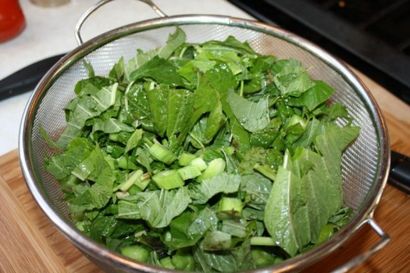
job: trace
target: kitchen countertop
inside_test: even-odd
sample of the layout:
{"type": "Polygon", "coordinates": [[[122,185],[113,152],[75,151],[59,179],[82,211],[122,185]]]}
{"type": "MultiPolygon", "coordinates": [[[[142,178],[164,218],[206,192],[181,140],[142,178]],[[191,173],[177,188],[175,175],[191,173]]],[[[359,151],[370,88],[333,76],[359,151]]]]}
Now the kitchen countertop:
{"type": "MultiPolygon", "coordinates": [[[[72,0],[69,4],[58,7],[44,8],[33,5],[29,0],[20,0],[27,24],[25,30],[16,38],[0,44],[0,79],[32,63],[47,57],[70,51],[77,46],[74,34],[74,27],[78,19],[87,8],[97,1],[93,0],[72,0]]],[[[84,27],[83,38],[92,38],[92,34],[98,34],[113,28],[133,22],[151,18],[157,16],[149,7],[142,3],[138,3],[134,0],[118,0],[104,7],[91,17],[84,27]]],[[[228,15],[245,18],[251,18],[250,16],[224,0],[153,0],[166,14],[171,15],[195,13],[228,15]]],[[[0,155],[17,148],[18,131],[20,120],[26,103],[30,96],[30,92],[0,102],[0,155]]]]}

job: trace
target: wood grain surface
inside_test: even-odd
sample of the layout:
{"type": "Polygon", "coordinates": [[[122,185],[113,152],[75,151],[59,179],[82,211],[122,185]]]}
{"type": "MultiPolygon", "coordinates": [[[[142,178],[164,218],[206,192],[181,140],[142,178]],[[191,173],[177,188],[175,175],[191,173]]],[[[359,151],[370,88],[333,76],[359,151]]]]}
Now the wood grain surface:
{"type": "MultiPolygon", "coordinates": [[[[0,157],[0,272],[8,273],[17,272],[44,273],[65,272],[88,273],[102,272],[83,255],[59,232],[42,212],[33,199],[24,182],[19,165],[17,151],[13,151],[0,157]]],[[[375,214],[375,219],[380,225],[391,237],[391,242],[378,253],[352,272],[401,273],[410,272],[410,197],[392,186],[387,185],[375,214]]],[[[391,146],[395,150],[410,156],[410,108],[378,85],[363,75],[356,71],[368,87],[380,106],[388,126],[391,146]]],[[[368,227],[364,227],[338,250],[319,263],[310,268],[305,272],[327,272],[367,249],[379,239],[368,227]]]]}

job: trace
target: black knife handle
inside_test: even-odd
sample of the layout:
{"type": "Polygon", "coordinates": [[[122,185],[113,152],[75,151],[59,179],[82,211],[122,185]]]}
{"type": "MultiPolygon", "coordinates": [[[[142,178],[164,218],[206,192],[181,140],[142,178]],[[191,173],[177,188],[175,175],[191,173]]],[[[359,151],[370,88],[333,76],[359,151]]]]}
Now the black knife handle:
{"type": "Polygon", "coordinates": [[[391,153],[391,168],[390,173],[389,182],[407,193],[410,194],[410,157],[408,157],[397,152],[393,151],[391,153]]]}
{"type": "Polygon", "coordinates": [[[62,54],[54,56],[38,61],[16,72],[5,78],[0,81],[0,100],[1,100],[33,90],[37,84],[40,80],[45,74],[58,60],[62,58],[66,54],[62,54]]]}

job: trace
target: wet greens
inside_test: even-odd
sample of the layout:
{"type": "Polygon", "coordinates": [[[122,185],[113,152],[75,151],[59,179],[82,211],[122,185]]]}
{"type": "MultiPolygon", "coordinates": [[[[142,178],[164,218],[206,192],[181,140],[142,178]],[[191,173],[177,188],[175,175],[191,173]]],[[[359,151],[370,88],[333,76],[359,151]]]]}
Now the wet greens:
{"type": "Polygon", "coordinates": [[[343,206],[341,163],[343,152],[359,135],[359,127],[353,126],[345,106],[329,101],[335,89],[322,81],[312,79],[299,61],[258,54],[246,43],[229,36],[225,41],[210,41],[200,44],[187,43],[185,32],[178,28],[169,37],[164,47],[145,52],[137,50],[135,57],[128,61],[121,58],[113,67],[107,76],[97,76],[88,63],[89,77],[78,82],[74,88],[75,96],[65,108],[67,126],[55,142],[43,132],[46,142],[58,152],[46,160],[46,170],[60,182],[73,219],[78,229],[95,240],[135,260],[178,270],[213,272],[231,272],[270,265],[299,254],[326,240],[349,220],[351,210],[343,206]]]}

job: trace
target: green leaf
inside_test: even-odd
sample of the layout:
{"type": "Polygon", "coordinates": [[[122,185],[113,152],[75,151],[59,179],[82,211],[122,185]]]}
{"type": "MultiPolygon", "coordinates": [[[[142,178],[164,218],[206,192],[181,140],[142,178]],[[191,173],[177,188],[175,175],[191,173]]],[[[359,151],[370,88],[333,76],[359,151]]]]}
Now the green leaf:
{"type": "Polygon", "coordinates": [[[156,132],[162,137],[165,133],[167,128],[168,116],[168,110],[166,106],[168,105],[168,96],[170,91],[167,87],[158,86],[160,87],[147,91],[147,95],[151,116],[153,121],[156,132]]]}
{"type": "Polygon", "coordinates": [[[188,235],[192,237],[199,235],[202,236],[208,229],[213,230],[217,229],[218,219],[214,211],[208,207],[205,207],[204,209],[200,211],[198,215],[192,222],[188,227],[187,232],[188,235]]]}
{"type": "Polygon", "coordinates": [[[88,156],[92,158],[92,160],[84,160],[88,164],[83,166],[87,171],[85,172],[88,173],[88,179],[95,182],[94,184],[89,187],[83,192],[72,199],[69,200],[70,206],[77,211],[81,211],[104,207],[109,201],[111,197],[113,189],[113,184],[115,177],[111,168],[109,164],[106,160],[101,150],[97,146],[94,151],[88,156]]]}
{"type": "Polygon", "coordinates": [[[109,77],[114,79],[118,81],[121,81],[123,77],[125,72],[125,68],[124,59],[122,56],[117,63],[113,66],[109,73],[109,77]]]}
{"type": "Polygon", "coordinates": [[[190,188],[190,195],[193,200],[194,198],[195,203],[203,204],[207,202],[211,198],[215,195],[219,193],[233,193],[238,191],[241,179],[239,175],[223,173],[221,174],[205,180],[198,184],[196,184],[190,188]]]}
{"type": "Polygon", "coordinates": [[[176,49],[185,43],[186,39],[186,35],[184,31],[178,27],[177,27],[175,32],[170,34],[167,40],[166,45],[158,50],[158,56],[165,59],[168,59],[176,49]]]}
{"type": "Polygon", "coordinates": [[[189,130],[189,120],[192,114],[193,108],[193,93],[187,90],[181,89],[176,89],[174,90],[170,90],[169,92],[167,104],[167,117],[166,136],[170,137],[177,134],[182,134],[186,135],[189,130]]]}
{"type": "Polygon", "coordinates": [[[147,130],[153,131],[154,126],[152,118],[152,114],[150,109],[150,105],[148,101],[147,92],[142,85],[136,84],[131,84],[131,86],[127,89],[124,100],[124,107],[122,110],[125,114],[130,116],[130,121],[132,122],[135,120],[142,124],[142,127],[147,130]]]}
{"type": "Polygon", "coordinates": [[[65,152],[61,154],[56,155],[45,161],[46,168],[48,172],[52,174],[56,179],[62,179],[70,175],[73,169],[75,169],[81,162],[87,158],[94,148],[90,141],[85,138],[74,138],[69,144],[66,148],[65,152]]]}
{"type": "Polygon", "coordinates": [[[223,220],[221,230],[224,232],[237,237],[242,238],[246,237],[247,233],[245,222],[240,220],[228,220],[223,220]]]}
{"type": "Polygon", "coordinates": [[[118,213],[116,217],[118,218],[125,219],[141,219],[141,214],[140,214],[138,205],[136,202],[125,200],[120,200],[118,203],[118,213]]]}
{"type": "Polygon", "coordinates": [[[300,96],[297,101],[302,105],[306,106],[309,111],[312,111],[320,105],[325,102],[330,98],[334,91],[334,89],[324,82],[322,81],[316,81],[314,85],[300,96]]]}
{"type": "Polygon", "coordinates": [[[197,247],[194,252],[194,258],[199,265],[200,265],[203,272],[214,272],[214,270],[221,272],[234,272],[238,271],[238,262],[235,256],[229,253],[224,252],[220,253],[210,253],[203,250],[197,247]]]}
{"type": "Polygon", "coordinates": [[[159,191],[143,192],[137,193],[138,199],[138,205],[142,219],[146,220],[152,227],[158,228],[162,228],[168,226],[173,218],[181,214],[187,207],[191,202],[188,192],[185,188],[180,188],[177,190],[169,190],[171,191],[163,190],[159,191]]]}
{"type": "Polygon", "coordinates": [[[74,90],[77,96],[90,95],[91,95],[95,94],[104,87],[111,85],[113,83],[111,79],[99,76],[94,76],[89,78],[78,81],[75,86],[74,90]]]}
{"type": "Polygon", "coordinates": [[[235,116],[241,125],[247,130],[251,132],[255,132],[263,129],[270,123],[268,105],[268,100],[265,98],[260,99],[257,103],[248,100],[240,96],[233,92],[230,92],[228,95],[227,100],[235,116]]]}
{"type": "Polygon", "coordinates": [[[84,96],[79,99],[67,123],[67,126],[61,135],[57,142],[59,146],[64,147],[75,137],[79,135],[87,120],[91,118],[95,117],[106,111],[109,107],[113,106],[116,100],[117,95],[118,83],[114,83],[114,84],[103,88],[96,93],[92,95],[88,96],[84,96]]]}
{"type": "Polygon", "coordinates": [[[126,145],[125,152],[126,153],[131,150],[138,146],[142,138],[143,132],[143,130],[141,129],[136,129],[132,134],[128,140],[126,145]]]}
{"type": "Polygon", "coordinates": [[[280,91],[282,95],[299,95],[307,90],[313,86],[313,82],[302,66],[300,62],[291,59],[289,60],[280,60],[275,63],[272,68],[275,74],[273,79],[276,86],[280,91]]]}
{"type": "Polygon", "coordinates": [[[265,206],[272,188],[272,184],[270,180],[260,175],[256,174],[251,174],[249,175],[245,175],[241,177],[241,185],[240,187],[241,191],[246,192],[246,198],[245,200],[248,206],[256,209],[263,210],[265,209],[265,206]]]}
{"type": "Polygon", "coordinates": [[[231,248],[232,243],[231,236],[230,234],[220,231],[217,230],[208,232],[201,243],[201,248],[202,248],[207,251],[214,251],[225,250],[231,248]]]}
{"type": "Polygon", "coordinates": [[[294,256],[301,247],[300,242],[298,237],[302,234],[308,225],[300,226],[300,222],[296,222],[298,218],[294,215],[302,206],[298,199],[298,195],[300,191],[300,179],[294,175],[288,170],[283,167],[279,167],[278,172],[266,205],[264,220],[266,228],[274,241],[286,251],[289,255],[294,256]]]}
{"type": "Polygon", "coordinates": [[[93,126],[92,133],[99,131],[101,131],[108,134],[114,133],[125,132],[133,132],[134,128],[123,123],[118,120],[113,118],[108,118],[110,119],[102,120],[100,119],[95,122],[93,126]]]}
{"type": "Polygon", "coordinates": [[[177,249],[184,248],[195,245],[199,240],[201,238],[201,234],[198,234],[191,236],[188,234],[187,230],[195,218],[195,214],[192,212],[184,212],[173,220],[171,220],[169,233],[165,234],[165,238],[163,241],[169,248],[173,249],[177,249]]]}
{"type": "Polygon", "coordinates": [[[182,77],[177,73],[177,67],[167,60],[161,58],[156,56],[150,60],[145,63],[135,70],[130,74],[130,81],[135,81],[139,79],[146,78],[150,78],[155,80],[156,82],[166,84],[179,86],[183,85],[182,77]]]}

